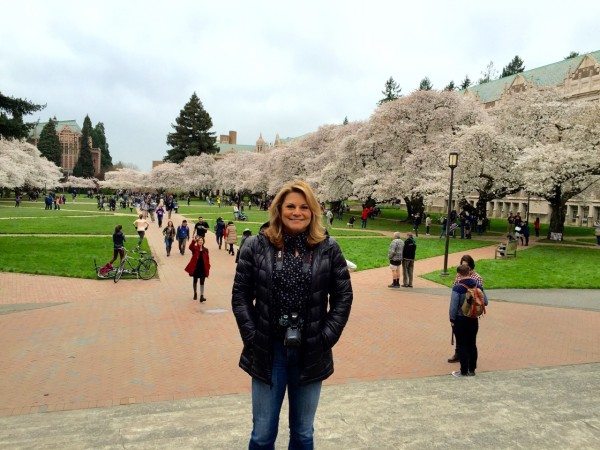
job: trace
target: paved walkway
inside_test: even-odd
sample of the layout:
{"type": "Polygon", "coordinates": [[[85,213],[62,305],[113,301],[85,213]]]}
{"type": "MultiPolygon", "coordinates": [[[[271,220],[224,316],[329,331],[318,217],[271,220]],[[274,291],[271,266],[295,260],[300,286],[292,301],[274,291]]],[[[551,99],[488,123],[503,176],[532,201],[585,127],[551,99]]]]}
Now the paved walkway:
{"type": "MultiPolygon", "coordinates": [[[[600,429],[598,384],[589,382],[599,376],[600,364],[484,373],[464,381],[445,376],[402,380],[386,380],[327,386],[323,388],[315,425],[315,444],[318,449],[396,449],[459,448],[488,449],[516,448],[533,449],[596,449],[600,447],[600,429]]],[[[251,423],[251,403],[249,394],[234,395],[71,411],[0,418],[0,448],[42,448],[73,449],[86,448],[123,449],[175,448],[182,449],[246,449],[251,423]]],[[[287,448],[287,409],[285,405],[281,415],[278,449],[287,448]]]]}
{"type": "MultiPolygon", "coordinates": [[[[116,284],[109,280],[87,280],[5,273],[0,274],[0,306],[6,313],[0,316],[0,414],[4,431],[0,431],[0,445],[35,446],[31,440],[11,441],[25,422],[42,424],[54,436],[49,427],[64,415],[35,414],[78,409],[68,414],[117,415],[126,410],[122,405],[134,405],[141,410],[161,407],[163,401],[183,423],[200,427],[201,435],[216,436],[219,431],[208,431],[208,426],[226,424],[233,419],[203,411],[204,405],[237,404],[233,417],[248,414],[247,397],[251,380],[237,367],[241,344],[230,306],[234,258],[216,247],[213,234],[208,235],[212,267],[206,290],[207,303],[192,302],[191,280],[183,270],[190,256],[174,253],[166,258],[159,229],[153,223],[147,235],[159,263],[160,280],[123,280],[116,284]],[[190,404],[193,412],[186,416],[178,411],[190,404]]],[[[337,420],[318,419],[317,428],[331,430],[322,446],[332,448],[347,442],[347,428],[363,434],[350,448],[370,447],[369,438],[378,443],[378,433],[397,433],[408,438],[374,447],[418,446],[412,437],[417,423],[428,418],[431,400],[448,416],[447,396],[456,400],[453,382],[491,380],[484,390],[495,391],[502,380],[502,371],[600,362],[600,312],[505,302],[491,302],[488,316],[481,321],[479,339],[480,359],[478,380],[452,380],[447,373],[456,367],[445,362],[452,351],[447,314],[448,298],[429,291],[440,286],[417,277],[414,289],[388,290],[389,270],[385,268],[352,274],[356,301],[346,330],[335,350],[336,372],[326,383],[326,389],[344,394],[363,382],[365,391],[348,404],[365,408],[375,402],[360,428],[344,414],[354,412],[340,407],[337,420]],[[438,394],[415,401],[405,415],[399,414],[397,400],[404,389],[415,390],[419,380],[438,394]]],[[[169,423],[158,416],[151,429],[144,431],[130,421],[132,441],[125,435],[105,434],[105,445],[110,447],[128,443],[134,446],[137,433],[154,435],[151,446],[162,446],[158,434],[169,435],[169,423]]],[[[503,407],[501,413],[486,410],[490,421],[485,427],[508,426],[508,409],[495,401],[494,408],[503,407]]],[[[600,388],[597,365],[591,365],[589,383],[589,398],[598,404],[600,388]]],[[[415,262],[417,275],[441,268],[442,257],[415,262]]],[[[596,427],[600,413],[592,409],[587,425],[577,426],[582,432],[596,427]]],[[[469,251],[476,259],[493,257],[493,246],[469,251]]],[[[582,393],[576,389],[565,388],[564,395],[555,398],[562,409],[562,402],[582,393]]],[[[234,447],[246,440],[248,417],[235,436],[234,447]]],[[[209,441],[174,439],[172,447],[179,442],[185,447],[202,446],[209,441]]],[[[441,441],[444,445],[466,442],[457,431],[441,441]]],[[[524,388],[524,397],[548,393],[536,383],[532,389],[524,388]]],[[[71,447],[97,446],[84,439],[71,447]]],[[[457,264],[461,254],[450,255],[449,264],[457,264]]],[[[546,423],[546,417],[538,414],[536,424],[546,423]]],[[[555,410],[549,421],[561,421],[555,410]]],[[[555,377],[550,383],[560,383],[560,370],[555,377]]],[[[205,448],[219,448],[219,440],[205,448]]],[[[516,441],[506,441],[505,447],[513,447],[516,441]]],[[[439,433],[429,428],[431,439],[439,433]]],[[[174,221],[177,225],[183,217],[175,215],[174,221]]]]}

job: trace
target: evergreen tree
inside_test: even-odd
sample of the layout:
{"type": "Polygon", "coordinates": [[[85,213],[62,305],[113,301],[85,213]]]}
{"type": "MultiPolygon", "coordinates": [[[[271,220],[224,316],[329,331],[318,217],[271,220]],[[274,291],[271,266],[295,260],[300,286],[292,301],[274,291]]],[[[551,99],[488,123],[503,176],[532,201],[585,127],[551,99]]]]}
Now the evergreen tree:
{"type": "Polygon", "coordinates": [[[428,77],[424,77],[421,81],[419,86],[419,90],[424,90],[428,91],[433,89],[433,86],[429,78],[428,77]]]}
{"type": "Polygon", "coordinates": [[[210,116],[203,106],[195,91],[176,119],[176,124],[171,125],[175,131],[167,135],[167,144],[173,147],[167,153],[163,160],[169,162],[180,163],[188,156],[196,156],[204,153],[209,154],[217,153],[218,149],[215,144],[216,140],[215,133],[209,131],[213,124],[210,116]]]}
{"type": "Polygon", "coordinates": [[[444,89],[444,91],[454,91],[456,88],[455,84],[453,80],[452,79],[444,89]]]}
{"type": "Polygon", "coordinates": [[[343,122],[343,125],[347,125],[349,123],[348,118],[347,116],[346,116],[343,122]]]}
{"type": "Polygon", "coordinates": [[[507,66],[504,67],[500,76],[500,78],[506,77],[518,73],[522,72],[526,69],[523,64],[523,60],[517,55],[516,55],[507,66]]]}
{"type": "Polygon", "coordinates": [[[465,79],[462,82],[460,86],[461,91],[462,90],[466,90],[471,84],[472,83],[468,75],[465,75],[465,79]]]}
{"type": "Polygon", "coordinates": [[[94,148],[99,148],[101,151],[101,167],[102,171],[104,171],[112,166],[112,158],[109,151],[109,145],[106,140],[104,123],[98,122],[95,127],[91,131],[92,142],[94,148]]]}
{"type": "Polygon", "coordinates": [[[81,142],[81,147],[78,159],[73,171],[73,175],[76,176],[89,178],[93,177],[95,173],[91,151],[90,145],[91,143],[91,133],[93,129],[91,121],[87,114],[83,122],[81,142]]]}
{"type": "Polygon", "coordinates": [[[492,80],[496,77],[497,72],[495,68],[494,69],[494,65],[493,61],[490,61],[482,73],[481,72],[482,78],[478,79],[478,84],[483,84],[488,82],[492,80]]]}
{"type": "Polygon", "coordinates": [[[62,167],[62,149],[56,129],[56,118],[51,118],[41,131],[37,147],[43,156],[50,161],[54,162],[58,167],[62,167]]]}
{"type": "Polygon", "coordinates": [[[569,55],[564,58],[565,60],[573,58],[579,56],[579,53],[575,51],[571,51],[569,55]]]}
{"type": "Polygon", "coordinates": [[[378,102],[378,106],[386,102],[395,100],[399,98],[401,90],[400,86],[394,81],[393,77],[390,77],[385,83],[384,91],[380,91],[385,97],[378,102]]]}
{"type": "Polygon", "coordinates": [[[8,139],[23,139],[28,137],[30,131],[36,123],[23,123],[23,116],[43,109],[46,105],[38,105],[23,99],[15,98],[3,95],[0,91],[0,137],[8,139]]]}

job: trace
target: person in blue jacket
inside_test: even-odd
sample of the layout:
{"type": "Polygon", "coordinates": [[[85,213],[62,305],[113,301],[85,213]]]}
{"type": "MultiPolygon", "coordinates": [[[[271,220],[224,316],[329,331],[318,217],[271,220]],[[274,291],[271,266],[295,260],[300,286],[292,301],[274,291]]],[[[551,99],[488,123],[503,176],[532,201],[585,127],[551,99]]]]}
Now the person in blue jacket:
{"type": "MultiPolygon", "coordinates": [[[[461,307],[465,300],[467,288],[479,287],[483,291],[482,286],[473,278],[469,277],[471,270],[467,264],[460,264],[457,269],[460,279],[452,289],[449,311],[449,317],[457,343],[457,351],[460,362],[460,371],[456,371],[452,372],[453,377],[475,376],[478,354],[476,343],[476,339],[479,325],[479,319],[467,317],[463,315],[461,307]]],[[[488,301],[484,291],[484,302],[487,307],[488,301]]]]}

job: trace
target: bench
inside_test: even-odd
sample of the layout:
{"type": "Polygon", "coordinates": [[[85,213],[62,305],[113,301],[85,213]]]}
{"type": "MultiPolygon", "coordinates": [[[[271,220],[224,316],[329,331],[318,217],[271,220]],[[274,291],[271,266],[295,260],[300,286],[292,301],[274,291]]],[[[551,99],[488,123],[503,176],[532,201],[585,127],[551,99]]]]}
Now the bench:
{"type": "Polygon", "coordinates": [[[507,243],[500,243],[495,251],[495,259],[502,258],[517,257],[517,248],[518,240],[512,240],[507,243]]]}

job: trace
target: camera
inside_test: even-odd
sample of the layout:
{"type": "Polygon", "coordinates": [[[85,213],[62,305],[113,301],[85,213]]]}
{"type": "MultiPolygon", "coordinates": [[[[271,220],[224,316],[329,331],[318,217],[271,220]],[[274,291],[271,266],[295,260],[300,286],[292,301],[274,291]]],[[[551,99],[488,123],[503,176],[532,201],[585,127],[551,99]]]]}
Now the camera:
{"type": "Polygon", "coordinates": [[[287,347],[299,347],[301,343],[301,332],[300,327],[302,322],[297,312],[294,312],[289,315],[285,314],[280,318],[279,322],[282,327],[286,327],[286,330],[284,340],[284,345],[287,347]]]}

